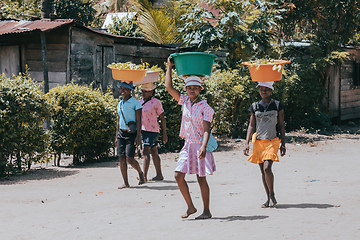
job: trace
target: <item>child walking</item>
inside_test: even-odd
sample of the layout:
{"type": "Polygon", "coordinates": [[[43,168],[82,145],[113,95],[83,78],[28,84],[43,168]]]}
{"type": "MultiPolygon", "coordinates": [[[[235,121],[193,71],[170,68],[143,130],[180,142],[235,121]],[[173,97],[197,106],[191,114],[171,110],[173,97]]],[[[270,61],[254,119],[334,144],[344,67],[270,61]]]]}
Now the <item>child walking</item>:
{"type": "Polygon", "coordinates": [[[272,170],[272,165],[274,161],[278,162],[279,160],[277,153],[281,141],[280,152],[281,156],[284,156],[286,152],[285,143],[284,111],[284,108],[281,102],[270,98],[273,89],[273,82],[259,82],[257,86],[259,91],[259,95],[263,98],[259,101],[254,103],[250,106],[249,111],[251,112],[250,121],[247,132],[245,147],[243,151],[245,156],[249,156],[249,142],[252,137],[253,150],[248,160],[253,163],[259,164],[260,170],[261,171],[263,184],[267,195],[267,201],[262,206],[263,208],[276,206],[277,202],[274,191],[274,176],[272,170]],[[280,140],[277,134],[277,125],[278,123],[280,134],[280,140]],[[256,126],[256,134],[254,132],[256,126]]]}
{"type": "Polygon", "coordinates": [[[130,187],[128,180],[127,167],[128,162],[134,169],[138,171],[139,177],[139,186],[145,182],[143,173],[139,164],[134,158],[136,146],[141,145],[141,124],[142,106],[138,100],[131,96],[131,91],[134,89],[133,84],[129,84],[125,82],[121,82],[118,86],[120,87],[120,92],[123,99],[118,103],[117,108],[118,115],[117,126],[117,135],[115,145],[117,148],[117,155],[119,156],[120,164],[120,169],[124,182],[124,184],[117,189],[121,189],[130,187]],[[136,133],[129,133],[127,129],[127,124],[132,121],[136,121],[136,133]]]}
{"type": "Polygon", "coordinates": [[[167,142],[166,121],[164,117],[164,112],[163,107],[159,99],[153,97],[154,91],[157,86],[153,83],[146,83],[141,85],[142,96],[143,98],[139,101],[142,105],[142,131],[141,131],[143,142],[143,157],[144,155],[143,169],[145,181],[147,181],[147,175],[149,167],[150,161],[150,153],[151,153],[156,172],[156,176],[150,180],[160,181],[164,179],[161,169],[161,161],[159,156],[157,147],[156,142],[159,132],[158,115],[161,122],[162,130],[163,134],[162,137],[164,144],[167,142]]]}
{"type": "Polygon", "coordinates": [[[188,96],[179,93],[173,86],[171,72],[173,65],[169,57],[167,61],[167,69],[165,83],[167,90],[170,94],[182,107],[182,116],[180,132],[179,136],[185,138],[185,143],[179,155],[179,158],[175,170],[175,178],[181,193],[187,205],[187,210],[185,214],[180,217],[186,218],[198,211],[193,204],[188,185],[185,179],[185,174],[196,174],[198,182],[200,187],[202,199],[204,207],[203,213],[195,219],[207,219],[212,217],[210,210],[210,189],[206,179],[206,175],[211,175],[216,170],[214,158],[212,152],[206,152],[206,148],[210,134],[210,127],[214,112],[214,110],[209,106],[205,100],[201,100],[199,96],[200,92],[203,88],[201,85],[201,79],[196,76],[189,76],[185,81],[185,89],[188,96]]]}

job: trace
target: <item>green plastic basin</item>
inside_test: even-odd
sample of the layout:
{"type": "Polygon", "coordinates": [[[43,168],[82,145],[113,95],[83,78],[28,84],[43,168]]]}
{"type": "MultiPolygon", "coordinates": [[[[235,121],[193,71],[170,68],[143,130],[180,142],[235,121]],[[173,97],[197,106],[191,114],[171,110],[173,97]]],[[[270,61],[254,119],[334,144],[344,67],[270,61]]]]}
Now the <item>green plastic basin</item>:
{"type": "Polygon", "coordinates": [[[186,76],[190,75],[205,76],[210,76],[212,70],[213,64],[217,56],[209,53],[197,52],[187,52],[183,53],[174,53],[169,56],[174,60],[174,62],[178,76],[186,76]]]}

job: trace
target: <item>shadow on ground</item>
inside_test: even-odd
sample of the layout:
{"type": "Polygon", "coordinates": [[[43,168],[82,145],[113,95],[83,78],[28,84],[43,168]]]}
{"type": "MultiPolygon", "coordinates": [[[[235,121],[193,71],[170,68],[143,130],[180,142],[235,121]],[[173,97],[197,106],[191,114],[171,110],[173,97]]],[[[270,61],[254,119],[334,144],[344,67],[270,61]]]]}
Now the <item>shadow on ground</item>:
{"type": "Polygon", "coordinates": [[[49,180],[66,177],[78,174],[80,172],[76,170],[70,170],[58,169],[60,170],[49,168],[39,168],[41,169],[36,169],[28,171],[20,175],[9,176],[9,177],[0,180],[0,185],[11,185],[15,184],[24,183],[28,181],[39,180],[49,180]]]}
{"type": "Polygon", "coordinates": [[[311,208],[324,209],[329,208],[336,207],[335,205],[327,204],[323,204],[305,203],[301,203],[299,204],[279,204],[274,207],[277,209],[282,209],[299,208],[306,209],[311,208]]]}
{"type": "Polygon", "coordinates": [[[160,190],[158,191],[165,190],[178,190],[178,186],[177,185],[171,186],[155,186],[145,185],[141,185],[139,186],[135,186],[130,188],[138,189],[142,189],[155,190],[160,190]]]}
{"type": "MultiPolygon", "coordinates": [[[[236,216],[218,217],[212,217],[211,220],[217,220],[229,222],[234,221],[239,221],[256,220],[262,220],[268,218],[269,216],[260,215],[257,215],[253,216],[236,216]]],[[[194,220],[196,220],[195,218],[194,220]]]]}
{"type": "Polygon", "coordinates": [[[67,166],[63,166],[63,168],[75,169],[80,168],[78,169],[95,168],[114,168],[119,167],[119,161],[116,161],[113,160],[109,161],[100,162],[90,163],[81,163],[77,165],[74,165],[70,164],[67,166]]]}
{"type": "MultiPolygon", "coordinates": [[[[176,181],[172,180],[164,180],[162,181],[149,181],[143,185],[133,186],[130,188],[139,189],[156,190],[174,190],[178,191],[179,189],[177,184],[176,181]],[[160,183],[161,183],[174,184],[172,185],[165,185],[161,186],[157,185],[160,183]],[[154,183],[158,183],[158,184],[154,185],[152,184],[154,183]]],[[[197,181],[187,181],[188,185],[190,183],[197,183],[197,181]]]]}

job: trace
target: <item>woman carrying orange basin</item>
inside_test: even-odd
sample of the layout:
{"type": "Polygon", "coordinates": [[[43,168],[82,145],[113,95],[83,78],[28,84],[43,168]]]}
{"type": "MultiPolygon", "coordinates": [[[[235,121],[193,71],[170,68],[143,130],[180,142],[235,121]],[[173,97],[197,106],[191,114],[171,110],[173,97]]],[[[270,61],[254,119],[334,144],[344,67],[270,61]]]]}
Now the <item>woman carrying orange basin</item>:
{"type": "Polygon", "coordinates": [[[274,176],[272,170],[272,165],[274,161],[278,162],[279,160],[277,153],[281,142],[280,151],[281,156],[284,156],[286,152],[285,143],[284,111],[284,108],[281,102],[270,98],[270,96],[273,90],[273,82],[259,82],[257,86],[259,90],[259,94],[263,98],[259,101],[253,103],[248,110],[251,112],[250,121],[247,132],[245,147],[243,151],[245,156],[249,156],[249,142],[252,137],[253,150],[248,160],[253,163],[259,164],[260,170],[262,175],[262,179],[267,197],[267,201],[262,206],[263,208],[276,206],[277,202],[274,191],[274,176]],[[277,135],[277,124],[280,135],[280,139],[277,135]],[[256,134],[254,132],[256,127],[256,134]]]}

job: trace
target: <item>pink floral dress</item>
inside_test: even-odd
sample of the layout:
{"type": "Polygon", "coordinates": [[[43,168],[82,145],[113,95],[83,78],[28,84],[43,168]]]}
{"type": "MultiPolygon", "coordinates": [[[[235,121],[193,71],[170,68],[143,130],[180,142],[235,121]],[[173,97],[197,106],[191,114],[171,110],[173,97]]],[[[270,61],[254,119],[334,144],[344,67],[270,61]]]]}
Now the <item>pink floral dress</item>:
{"type": "MultiPolygon", "coordinates": [[[[143,106],[142,111],[142,130],[144,131],[155,132],[159,133],[160,131],[158,121],[158,117],[160,114],[164,112],[162,104],[160,100],[156,98],[152,97],[151,100],[147,101],[143,106]]],[[[142,104],[144,103],[144,99],[141,99],[140,102],[142,104]]]]}
{"type": "Polygon", "coordinates": [[[198,153],[200,148],[202,144],[202,137],[204,133],[203,121],[212,122],[214,111],[207,103],[205,100],[195,103],[192,107],[188,96],[180,95],[179,105],[183,105],[182,110],[182,118],[180,132],[180,137],[185,138],[185,143],[179,155],[179,159],[176,166],[175,171],[181,172],[189,174],[196,174],[201,177],[212,174],[216,169],[213,153],[207,151],[205,158],[201,159],[198,158],[198,153]]]}

